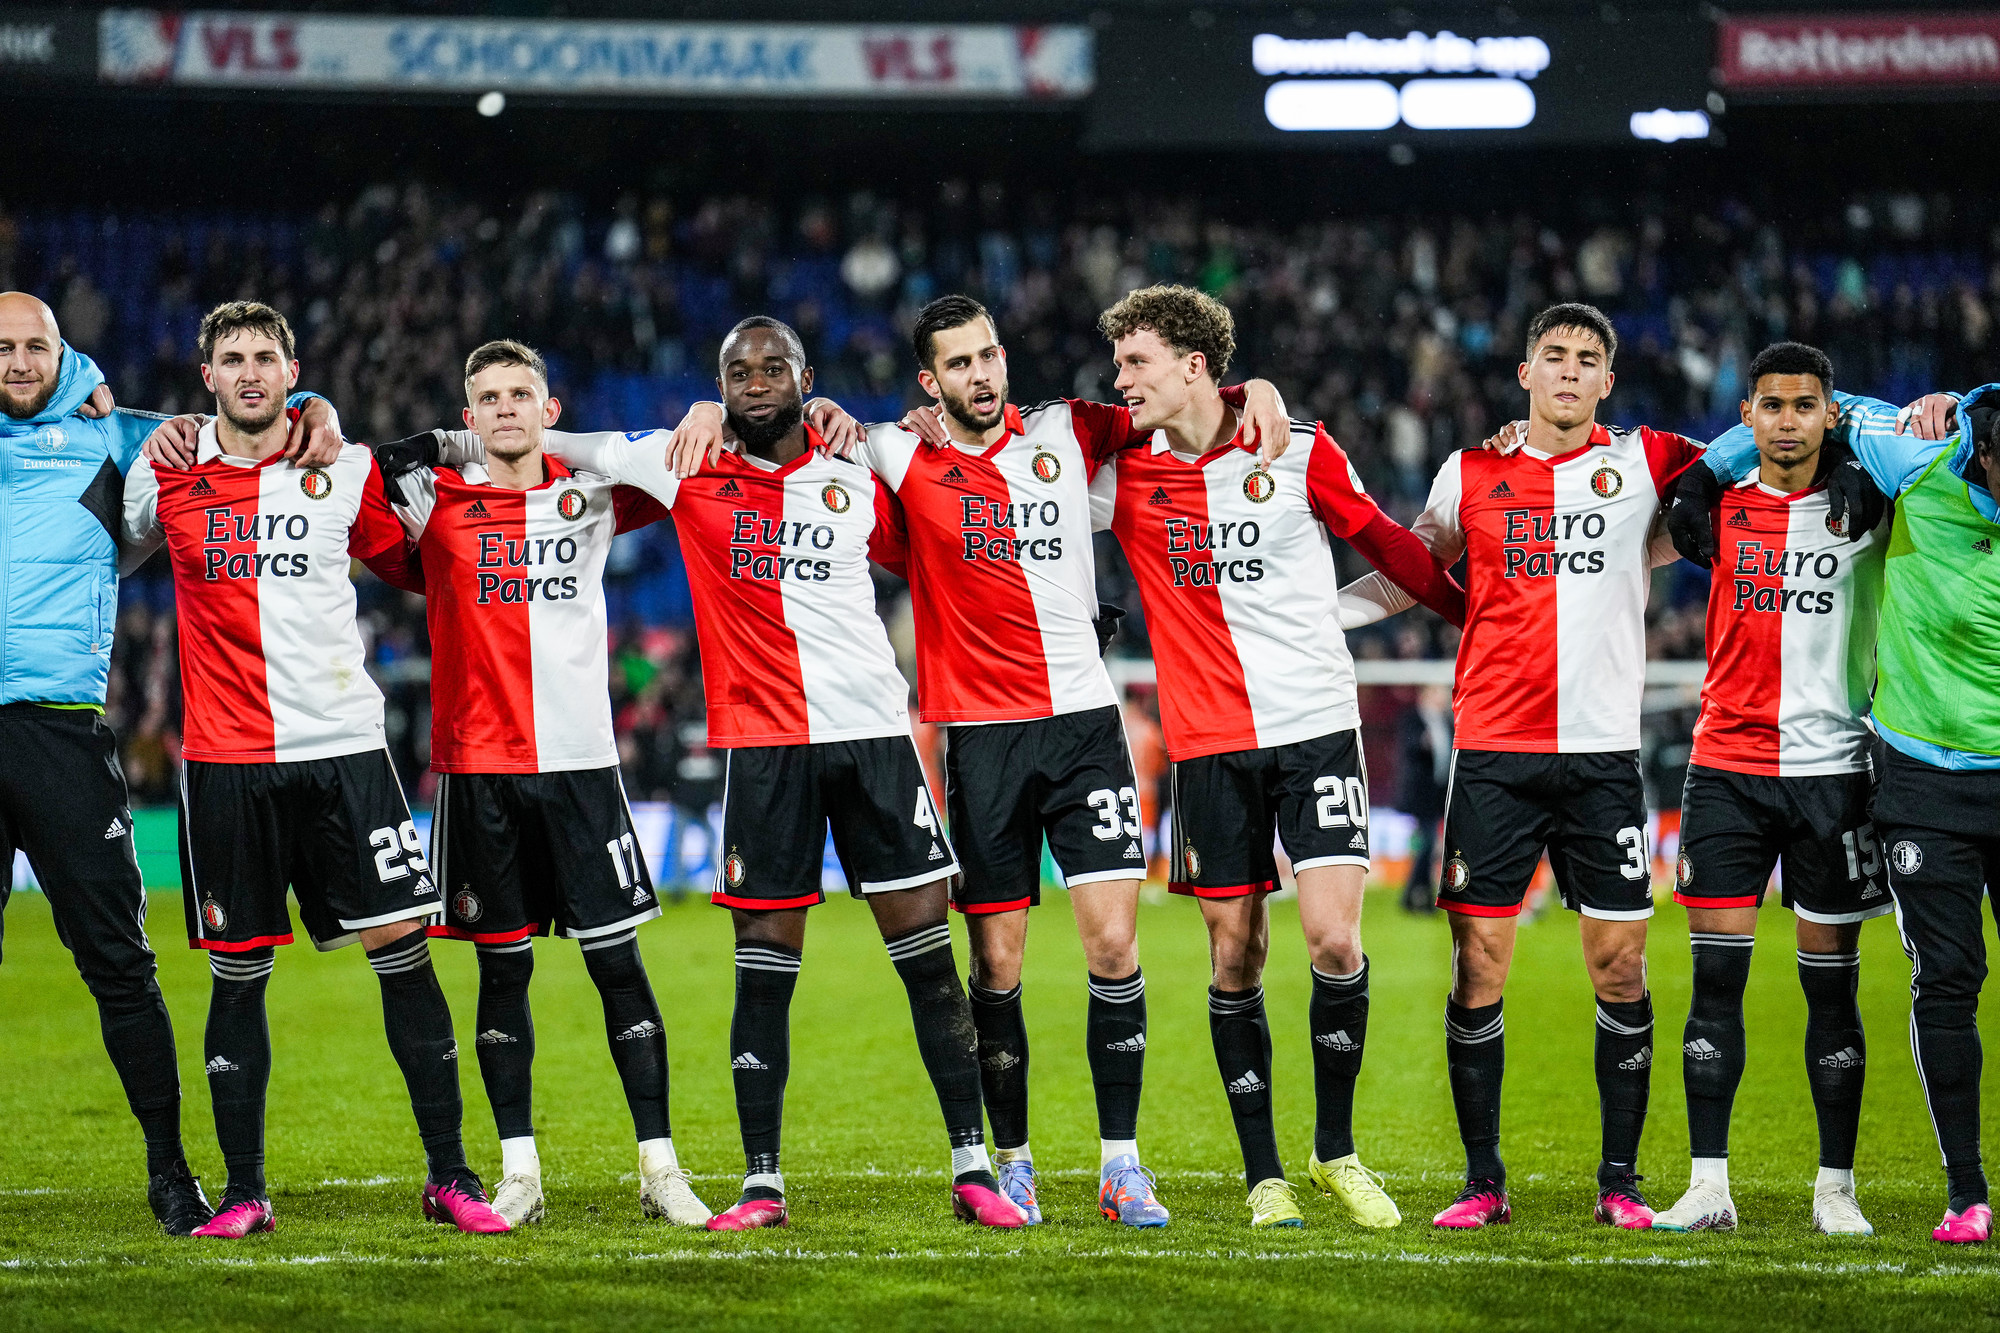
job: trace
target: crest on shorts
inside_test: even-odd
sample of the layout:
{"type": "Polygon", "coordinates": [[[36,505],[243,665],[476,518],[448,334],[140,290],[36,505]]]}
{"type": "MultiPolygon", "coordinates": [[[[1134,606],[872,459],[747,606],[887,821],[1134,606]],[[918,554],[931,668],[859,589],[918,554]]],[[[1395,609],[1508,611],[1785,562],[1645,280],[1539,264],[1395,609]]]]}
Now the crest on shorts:
{"type": "Polygon", "coordinates": [[[300,484],[301,490],[309,499],[320,500],[327,498],[332,493],[333,485],[330,477],[322,468],[312,467],[305,470],[301,475],[300,484]]]}
{"type": "Polygon", "coordinates": [[[1679,887],[1686,888],[1691,884],[1694,872],[1693,863],[1689,852],[1684,849],[1679,852],[1676,862],[1676,882],[1679,887]]]}
{"type": "Polygon", "coordinates": [[[210,896],[203,900],[200,911],[203,922],[209,931],[219,933],[225,930],[227,925],[227,915],[220,903],[210,896]]]}
{"type": "Polygon", "coordinates": [[[1895,844],[1891,852],[1891,861],[1898,873],[1905,875],[1915,874],[1921,867],[1923,862],[1922,850],[1914,841],[1902,840],[1895,844]]]}
{"type": "Polygon", "coordinates": [[[558,496],[556,503],[557,512],[565,519],[573,521],[582,518],[588,510],[588,501],[581,491],[574,489],[567,489],[558,496]]]}
{"type": "Polygon", "coordinates": [[[1276,484],[1266,467],[1260,464],[1247,475],[1242,486],[1245,497],[1254,503],[1265,503],[1275,494],[1276,484]]]}
{"type": "Polygon", "coordinates": [[[452,897],[452,914],[469,924],[477,922],[483,915],[484,910],[482,900],[468,887],[463,887],[452,897]]]}
{"type": "Polygon", "coordinates": [[[844,513],[849,509],[851,502],[848,492],[837,483],[829,482],[822,488],[821,499],[826,508],[835,514],[844,513]]]}
{"type": "Polygon", "coordinates": [[[1461,892],[1469,885],[1470,879],[1469,866],[1463,857],[1455,855],[1445,863],[1441,877],[1444,890],[1448,892],[1461,892]]]}
{"type": "Polygon", "coordinates": [[[723,863],[723,873],[725,881],[731,889],[741,887],[747,872],[747,868],[744,860],[733,846],[723,863]]]}
{"type": "Polygon", "coordinates": [[[1594,493],[1602,498],[1608,499],[1614,497],[1622,491],[1623,483],[1622,475],[1613,467],[1606,465],[1598,468],[1592,475],[1590,484],[1594,493]]]}
{"type": "Polygon", "coordinates": [[[1200,858],[1196,849],[1192,844],[1188,844],[1183,847],[1182,857],[1185,873],[1190,881],[1198,879],[1200,875],[1200,858]]]}
{"type": "Polygon", "coordinates": [[[1062,469],[1061,460],[1053,453],[1044,450],[1034,453],[1031,462],[1031,467],[1036,477],[1044,483],[1053,483],[1060,477],[1062,469]]]}

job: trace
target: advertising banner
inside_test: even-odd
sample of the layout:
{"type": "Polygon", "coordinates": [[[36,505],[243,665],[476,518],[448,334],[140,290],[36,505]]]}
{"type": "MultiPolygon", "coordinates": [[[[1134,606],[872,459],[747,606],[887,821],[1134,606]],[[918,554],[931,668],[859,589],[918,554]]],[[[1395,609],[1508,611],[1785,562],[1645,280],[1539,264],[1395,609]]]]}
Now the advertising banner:
{"type": "Polygon", "coordinates": [[[589,96],[1018,99],[1072,99],[1093,89],[1092,31],[1082,26],[614,22],[409,18],[118,9],[103,11],[100,22],[99,75],[106,82],[197,87],[429,93],[501,91],[589,96]]]}
{"type": "Polygon", "coordinates": [[[0,7],[0,87],[15,81],[95,81],[97,64],[97,34],[94,16],[90,11],[8,6],[0,7]]]}
{"type": "Polygon", "coordinates": [[[1740,91],[1823,90],[1849,88],[2000,88],[2000,11],[1947,14],[1800,15],[1726,19],[1719,25],[1719,66],[1725,87],[1740,91]]]}

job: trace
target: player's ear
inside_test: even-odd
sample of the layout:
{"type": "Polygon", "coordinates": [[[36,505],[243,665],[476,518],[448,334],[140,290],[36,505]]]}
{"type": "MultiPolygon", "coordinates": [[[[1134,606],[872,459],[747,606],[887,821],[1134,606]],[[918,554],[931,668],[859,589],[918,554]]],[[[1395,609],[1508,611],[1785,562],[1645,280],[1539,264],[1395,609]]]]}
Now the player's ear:
{"type": "Polygon", "coordinates": [[[553,396],[546,398],[543,415],[543,423],[545,427],[553,427],[561,415],[561,405],[558,399],[553,396]]]}
{"type": "Polygon", "coordinates": [[[215,384],[211,366],[208,362],[203,362],[200,367],[200,371],[204,384],[212,393],[215,389],[215,384]]]}
{"type": "Polygon", "coordinates": [[[1608,397],[1615,383],[1616,376],[1614,371],[1607,369],[1605,374],[1603,386],[1600,396],[1600,401],[1608,397]]]}
{"type": "Polygon", "coordinates": [[[1517,380],[1520,387],[1524,390],[1530,389],[1530,364],[1527,360],[1517,365],[1517,380]]]}
{"type": "Polygon", "coordinates": [[[300,371],[300,363],[296,360],[290,360],[288,366],[286,385],[288,390],[298,383],[300,371]]]}
{"type": "Polygon", "coordinates": [[[800,380],[802,397],[810,395],[814,380],[814,369],[810,366],[806,366],[800,380]]]}
{"type": "Polygon", "coordinates": [[[928,369],[920,369],[918,377],[920,387],[934,400],[940,399],[941,395],[935,375],[928,369]]]}
{"type": "Polygon", "coordinates": [[[1752,418],[1753,414],[1752,405],[1749,399],[1740,401],[1739,408],[1740,420],[1745,427],[1753,427],[1752,418]]]}
{"type": "Polygon", "coordinates": [[[462,410],[462,418],[465,425],[468,429],[474,428],[474,414],[470,406],[462,410]]]}

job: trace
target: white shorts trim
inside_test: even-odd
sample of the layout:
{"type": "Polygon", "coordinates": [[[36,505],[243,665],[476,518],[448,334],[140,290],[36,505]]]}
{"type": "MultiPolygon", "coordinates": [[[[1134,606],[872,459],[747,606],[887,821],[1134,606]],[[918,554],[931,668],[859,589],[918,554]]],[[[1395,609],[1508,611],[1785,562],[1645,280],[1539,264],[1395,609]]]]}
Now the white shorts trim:
{"type": "Polygon", "coordinates": [[[632,928],[661,916],[663,911],[656,903],[651,908],[609,925],[574,931],[564,930],[556,932],[560,937],[580,940],[595,938],[632,928]]]}
{"type": "Polygon", "coordinates": [[[1294,874],[1300,871],[1329,866],[1352,866],[1367,869],[1373,865],[1369,858],[1341,855],[1315,858],[1291,862],[1294,874]]]}
{"type": "Polygon", "coordinates": [[[345,930],[355,931],[419,917],[441,916],[443,909],[442,900],[435,900],[428,903],[422,903],[390,913],[370,918],[357,920],[341,919],[338,924],[345,930]]]}
{"type": "Polygon", "coordinates": [[[1649,906],[1643,910],[1627,911],[1608,911],[1581,904],[1578,910],[1582,916],[1603,920],[1641,920],[1651,917],[1655,912],[1655,907],[1649,906]]]}
{"type": "Polygon", "coordinates": [[[1131,869],[1121,869],[1072,875],[1062,871],[1065,889],[1087,884],[1125,880],[1144,881],[1146,869],[1142,866],[1131,869]]]}
{"type": "Polygon", "coordinates": [[[892,892],[917,887],[960,874],[962,869],[953,858],[948,864],[933,871],[928,871],[922,874],[893,881],[881,882],[861,881],[859,887],[863,895],[892,892]]]}
{"type": "Polygon", "coordinates": [[[1890,914],[1894,909],[1894,902],[1890,901],[1858,912],[1838,914],[1826,914],[1816,913],[1797,906],[1791,909],[1799,919],[1820,924],[1852,924],[1890,914]]]}

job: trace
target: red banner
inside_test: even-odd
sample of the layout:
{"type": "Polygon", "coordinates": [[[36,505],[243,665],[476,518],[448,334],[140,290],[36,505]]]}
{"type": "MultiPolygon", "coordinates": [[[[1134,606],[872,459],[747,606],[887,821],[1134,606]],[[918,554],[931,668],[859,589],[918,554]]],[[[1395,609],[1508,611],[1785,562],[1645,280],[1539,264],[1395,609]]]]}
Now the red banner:
{"type": "Polygon", "coordinates": [[[2000,11],[1974,13],[1774,16],[1724,19],[1719,28],[1719,65],[1725,87],[1748,90],[2000,85],[2000,11]]]}

